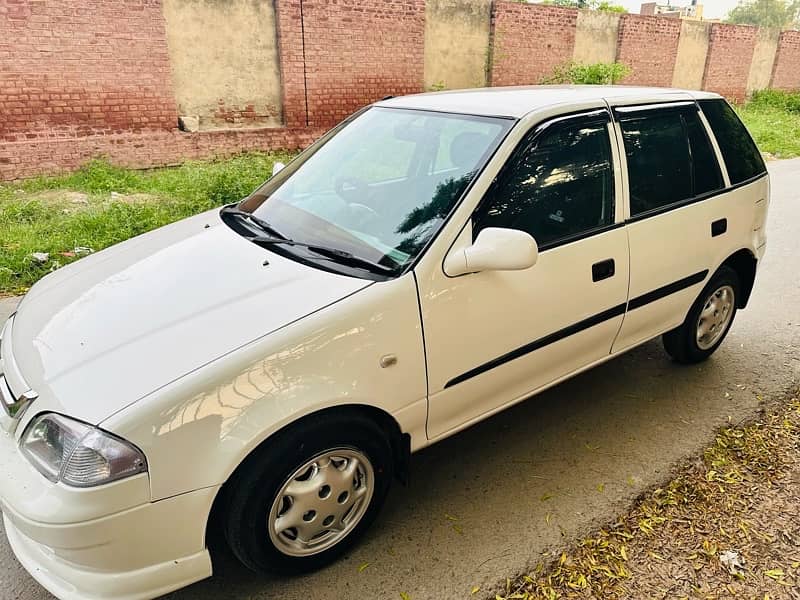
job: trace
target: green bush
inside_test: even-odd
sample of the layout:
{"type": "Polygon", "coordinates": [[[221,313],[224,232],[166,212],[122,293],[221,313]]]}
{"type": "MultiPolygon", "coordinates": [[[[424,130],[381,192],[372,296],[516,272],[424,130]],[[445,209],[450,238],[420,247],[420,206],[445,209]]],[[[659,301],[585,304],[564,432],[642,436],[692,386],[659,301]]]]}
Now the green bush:
{"type": "Polygon", "coordinates": [[[734,107],[753,136],[761,150],[773,155],[778,158],[788,158],[800,156],[800,93],[774,90],[764,90],[754,93],[752,99],[746,103],[734,107]]]}
{"type": "Polygon", "coordinates": [[[547,84],[612,84],[617,83],[632,71],[627,65],[618,62],[610,63],[583,64],[574,62],[570,62],[556,67],[551,75],[543,79],[540,83],[547,84]]]}
{"type": "Polygon", "coordinates": [[[626,8],[620,5],[609,2],[604,0],[597,3],[593,8],[595,10],[607,12],[623,14],[628,12],[626,8]]]}
{"type": "Polygon", "coordinates": [[[753,107],[768,107],[783,110],[788,112],[800,114],[800,92],[790,92],[779,90],[766,89],[754,92],[753,96],[748,104],[753,107]]]}

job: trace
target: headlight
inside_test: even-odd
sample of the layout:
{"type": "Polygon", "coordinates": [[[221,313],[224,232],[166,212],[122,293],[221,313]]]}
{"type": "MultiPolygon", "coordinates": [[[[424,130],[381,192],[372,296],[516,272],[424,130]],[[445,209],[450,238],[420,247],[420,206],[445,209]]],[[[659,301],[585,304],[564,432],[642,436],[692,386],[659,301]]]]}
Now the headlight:
{"type": "Polygon", "coordinates": [[[134,446],[106,432],[60,415],[49,413],[35,418],[27,428],[22,438],[21,447],[22,452],[38,471],[54,483],[60,481],[68,485],[78,487],[90,487],[104,484],[147,471],[145,456],[134,446]]]}

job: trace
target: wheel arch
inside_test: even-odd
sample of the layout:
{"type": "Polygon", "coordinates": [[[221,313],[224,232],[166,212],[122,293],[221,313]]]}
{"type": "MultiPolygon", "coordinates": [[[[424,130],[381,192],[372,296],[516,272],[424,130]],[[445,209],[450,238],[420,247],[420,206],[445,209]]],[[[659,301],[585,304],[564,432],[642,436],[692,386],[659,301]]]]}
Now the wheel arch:
{"type": "Polygon", "coordinates": [[[741,288],[741,292],[740,296],[737,300],[737,308],[744,309],[747,305],[754,285],[757,265],[757,260],[752,252],[748,249],[743,248],[732,254],[722,262],[721,266],[727,266],[733,269],[739,277],[741,288]]]}
{"type": "Polygon", "coordinates": [[[286,434],[292,428],[305,421],[319,418],[332,413],[365,417],[379,426],[389,437],[393,455],[395,477],[404,484],[408,484],[411,447],[411,439],[409,433],[403,433],[397,420],[389,413],[377,407],[363,404],[347,404],[324,408],[307,414],[287,424],[271,434],[252,449],[231,472],[225,481],[218,489],[211,508],[206,526],[206,546],[215,546],[222,541],[221,531],[217,531],[221,513],[225,510],[230,484],[238,473],[252,457],[258,454],[278,436],[286,434]]]}

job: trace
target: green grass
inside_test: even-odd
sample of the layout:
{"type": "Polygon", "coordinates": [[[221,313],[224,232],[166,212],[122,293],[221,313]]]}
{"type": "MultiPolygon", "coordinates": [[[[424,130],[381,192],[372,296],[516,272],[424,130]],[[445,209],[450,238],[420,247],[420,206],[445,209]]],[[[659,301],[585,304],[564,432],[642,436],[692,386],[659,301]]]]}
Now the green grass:
{"type": "Polygon", "coordinates": [[[76,247],[87,247],[96,251],[158,227],[205,210],[241,199],[269,177],[274,161],[289,161],[291,154],[280,152],[267,154],[249,154],[222,161],[188,163],[180,167],[138,171],[118,168],[101,161],[92,161],[75,173],[59,177],[39,178],[13,184],[0,184],[0,294],[22,293],[45,274],[78,258],[72,255],[76,247]],[[31,256],[36,252],[49,253],[49,260],[41,264],[31,256]],[[83,193],[86,197],[78,197],[75,192],[83,193]]]}
{"type": "Polygon", "coordinates": [[[764,90],[754,94],[750,102],[737,107],[737,111],[755,139],[761,151],[771,154],[778,158],[790,158],[800,156],[800,93],[792,93],[773,90],[764,90]]]}

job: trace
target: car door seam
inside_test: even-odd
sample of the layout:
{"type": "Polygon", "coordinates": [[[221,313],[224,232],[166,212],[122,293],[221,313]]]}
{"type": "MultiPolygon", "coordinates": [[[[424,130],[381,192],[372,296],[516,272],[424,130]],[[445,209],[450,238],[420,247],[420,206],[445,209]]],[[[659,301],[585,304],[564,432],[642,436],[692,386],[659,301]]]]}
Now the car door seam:
{"type": "Polygon", "coordinates": [[[426,409],[426,423],[425,427],[426,437],[430,438],[428,431],[428,424],[430,416],[430,391],[429,372],[427,352],[427,345],[425,335],[425,330],[419,284],[417,277],[416,271],[412,271],[413,278],[416,292],[416,298],[418,310],[421,335],[422,339],[423,359],[425,370],[425,387],[426,409]]]}

